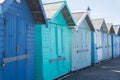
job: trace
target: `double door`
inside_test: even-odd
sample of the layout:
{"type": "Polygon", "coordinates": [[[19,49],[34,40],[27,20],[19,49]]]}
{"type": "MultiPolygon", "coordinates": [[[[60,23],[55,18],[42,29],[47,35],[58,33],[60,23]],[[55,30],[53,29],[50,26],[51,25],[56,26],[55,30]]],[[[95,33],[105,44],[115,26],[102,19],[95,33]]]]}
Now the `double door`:
{"type": "Polygon", "coordinates": [[[72,62],[71,60],[72,63],[72,66],[71,67],[72,71],[76,70],[89,66],[91,63],[91,32],[89,30],[85,29],[79,29],[79,31],[73,31],[72,35],[73,33],[72,38],[72,53],[71,58],[72,62]]]}
{"type": "Polygon", "coordinates": [[[27,64],[27,60],[26,59],[30,56],[27,53],[27,39],[26,41],[27,37],[26,39],[27,33],[27,26],[22,18],[19,17],[15,15],[7,14],[3,17],[5,18],[0,18],[3,20],[0,20],[1,24],[0,23],[1,32],[1,36],[0,34],[1,40],[1,44],[0,61],[1,59],[0,74],[1,74],[0,77],[1,79],[0,80],[28,80],[28,77],[26,77],[27,73],[26,71],[27,67],[26,68],[27,64]]]}
{"type": "Polygon", "coordinates": [[[50,32],[50,37],[51,35],[50,40],[50,46],[51,44],[50,50],[50,54],[48,54],[49,56],[49,73],[46,74],[49,74],[45,76],[47,76],[45,80],[50,79],[54,79],[63,75],[69,72],[70,70],[70,42],[68,32],[69,34],[69,29],[66,27],[58,25],[52,24],[51,23],[50,32]],[[49,75],[50,74],[52,75],[49,75]]]}

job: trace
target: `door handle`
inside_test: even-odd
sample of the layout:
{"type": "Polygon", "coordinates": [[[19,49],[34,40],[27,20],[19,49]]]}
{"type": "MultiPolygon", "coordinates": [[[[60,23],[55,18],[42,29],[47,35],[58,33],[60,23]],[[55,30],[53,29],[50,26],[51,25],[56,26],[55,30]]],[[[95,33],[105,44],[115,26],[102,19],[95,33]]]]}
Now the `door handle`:
{"type": "Polygon", "coordinates": [[[60,57],[62,56],[57,56],[60,57]]]}

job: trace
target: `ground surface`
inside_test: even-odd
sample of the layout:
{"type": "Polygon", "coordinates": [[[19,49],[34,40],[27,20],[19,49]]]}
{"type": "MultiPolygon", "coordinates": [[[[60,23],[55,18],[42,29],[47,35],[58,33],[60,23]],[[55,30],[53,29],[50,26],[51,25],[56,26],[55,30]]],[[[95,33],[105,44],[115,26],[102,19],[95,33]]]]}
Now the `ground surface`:
{"type": "Polygon", "coordinates": [[[113,59],[112,59],[101,63],[96,65],[97,66],[93,66],[89,68],[77,71],[69,74],[69,76],[61,80],[120,80],[120,57],[117,58],[113,59]]]}

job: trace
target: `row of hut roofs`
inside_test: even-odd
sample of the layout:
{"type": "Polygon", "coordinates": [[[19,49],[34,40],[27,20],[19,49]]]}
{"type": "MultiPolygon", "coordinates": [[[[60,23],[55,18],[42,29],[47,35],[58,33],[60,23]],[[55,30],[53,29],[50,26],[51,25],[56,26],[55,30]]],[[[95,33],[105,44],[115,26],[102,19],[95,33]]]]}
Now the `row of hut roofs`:
{"type": "Polygon", "coordinates": [[[67,22],[70,27],[68,28],[75,28],[77,29],[76,25],[80,25],[85,18],[90,26],[90,28],[92,31],[99,30],[102,28],[104,32],[110,33],[111,34],[120,35],[119,29],[119,25],[114,25],[111,23],[106,23],[104,19],[104,18],[95,19],[91,20],[90,18],[89,11],[83,12],[78,12],[70,13],[70,11],[68,5],[67,6],[66,2],[60,1],[62,2],[57,2],[45,4],[43,5],[44,7],[44,11],[45,9],[46,16],[48,20],[50,19],[54,19],[55,17],[61,10],[62,9],[63,16],[64,16],[67,22]],[[65,6],[64,8],[62,7],[65,6]]]}
{"type": "Polygon", "coordinates": [[[89,12],[81,12],[71,13],[67,4],[66,1],[57,2],[51,3],[49,3],[42,5],[41,0],[6,0],[0,4],[0,65],[1,63],[0,70],[0,80],[52,80],[57,78],[70,72],[70,71],[74,71],[91,65],[110,58],[115,57],[120,55],[119,48],[120,48],[120,44],[119,40],[120,30],[119,26],[115,26],[111,23],[106,24],[105,20],[103,19],[104,18],[91,20],[89,16],[89,12]]]}

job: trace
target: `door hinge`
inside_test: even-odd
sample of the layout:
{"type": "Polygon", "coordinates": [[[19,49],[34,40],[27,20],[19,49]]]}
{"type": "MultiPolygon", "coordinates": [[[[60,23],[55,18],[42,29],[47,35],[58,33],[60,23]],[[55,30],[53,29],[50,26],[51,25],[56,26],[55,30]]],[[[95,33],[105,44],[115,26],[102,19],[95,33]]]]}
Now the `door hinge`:
{"type": "Polygon", "coordinates": [[[20,52],[19,51],[19,46],[17,44],[16,49],[16,53],[20,52]]]}
{"type": "Polygon", "coordinates": [[[4,18],[4,27],[6,27],[6,18],[4,18]]]}
{"type": "Polygon", "coordinates": [[[27,52],[27,49],[25,49],[25,54],[29,54],[27,52]]]}
{"type": "Polygon", "coordinates": [[[5,51],[3,51],[3,56],[1,57],[5,58],[5,51]]]}

